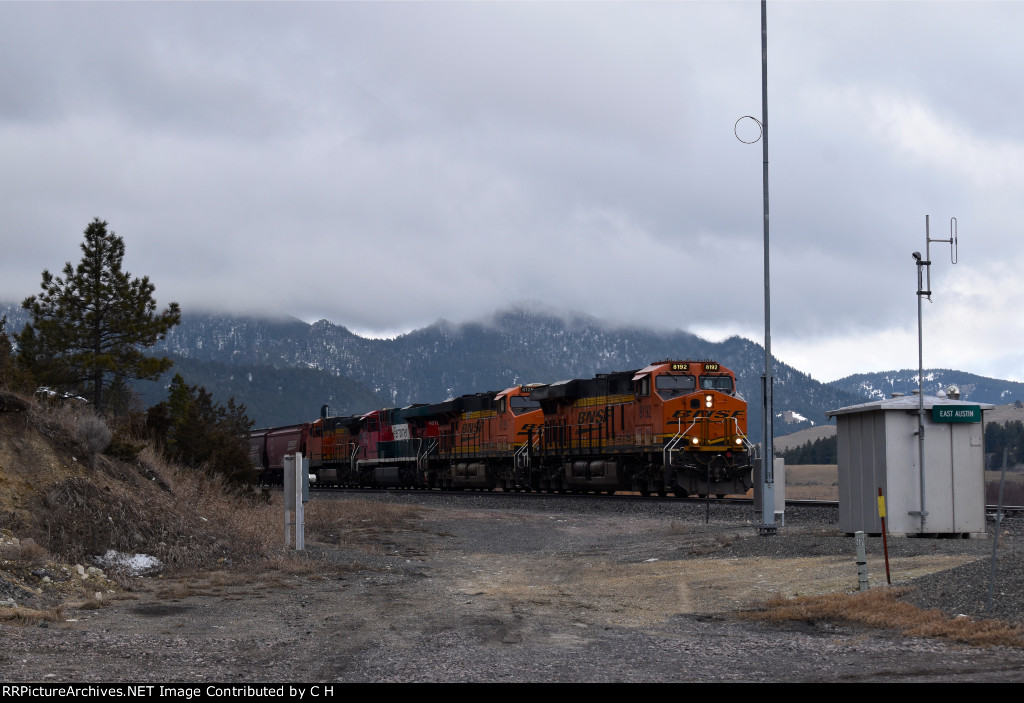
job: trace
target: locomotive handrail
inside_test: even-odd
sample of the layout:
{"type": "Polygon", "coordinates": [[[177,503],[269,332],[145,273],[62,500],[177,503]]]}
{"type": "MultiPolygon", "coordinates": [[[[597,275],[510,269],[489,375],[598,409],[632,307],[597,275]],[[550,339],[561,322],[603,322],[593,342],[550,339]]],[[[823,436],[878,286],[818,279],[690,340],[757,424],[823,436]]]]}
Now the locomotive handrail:
{"type": "Polygon", "coordinates": [[[442,457],[449,460],[470,457],[481,452],[494,451],[496,443],[485,441],[479,437],[479,432],[462,431],[455,433],[441,433],[438,438],[439,449],[438,453],[442,457]]]}
{"type": "Polygon", "coordinates": [[[749,440],[745,434],[740,430],[738,420],[735,416],[729,419],[731,419],[736,427],[736,432],[737,436],[741,439],[747,451],[752,453],[754,445],[749,440]]]}
{"type": "Polygon", "coordinates": [[[525,442],[514,451],[514,466],[517,468],[529,468],[529,454],[530,446],[529,442],[525,442]]]}
{"type": "MultiPolygon", "coordinates": [[[[671,453],[676,450],[678,443],[685,438],[686,433],[681,431],[681,417],[677,421],[677,433],[668,441],[663,449],[663,466],[668,466],[671,462],[671,453]]],[[[686,431],[688,432],[695,422],[694,421],[686,431]]]]}
{"type": "MultiPolygon", "coordinates": [[[[426,445],[426,447],[422,452],[417,454],[417,465],[426,463],[430,454],[438,447],[438,440],[434,438],[428,438],[429,440],[426,445]]],[[[421,447],[422,449],[422,442],[421,447]]]]}
{"type": "MultiPolygon", "coordinates": [[[[684,431],[681,433],[684,438],[690,430],[697,424],[697,417],[695,417],[688,428],[684,431]]],[[[681,418],[680,420],[680,427],[681,425],[681,418]]],[[[705,418],[701,418],[699,419],[703,419],[705,418]]]]}
{"type": "MultiPolygon", "coordinates": [[[[677,421],[677,431],[675,435],[666,443],[666,448],[671,446],[675,446],[681,438],[685,437],[685,433],[681,429],[681,417],[677,421]]],[[[690,428],[688,426],[687,430],[688,432],[690,428]]],[[[690,427],[693,427],[692,423],[690,427]]]]}

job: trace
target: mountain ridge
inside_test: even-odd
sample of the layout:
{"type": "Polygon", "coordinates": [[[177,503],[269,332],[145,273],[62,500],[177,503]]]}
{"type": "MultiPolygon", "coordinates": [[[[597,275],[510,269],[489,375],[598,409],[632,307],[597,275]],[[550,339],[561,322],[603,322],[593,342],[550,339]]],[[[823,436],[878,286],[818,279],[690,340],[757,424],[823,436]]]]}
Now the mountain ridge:
{"type": "MultiPolygon", "coordinates": [[[[749,433],[756,440],[760,438],[763,346],[739,336],[712,343],[689,332],[613,324],[582,314],[561,314],[515,306],[478,321],[454,323],[443,319],[390,339],[363,338],[342,325],[325,320],[309,323],[290,317],[267,318],[219,312],[186,312],[179,324],[153,350],[174,360],[176,366],[160,381],[135,384],[147,405],[164,399],[169,378],[178,371],[191,385],[203,385],[221,402],[234,395],[261,427],[311,420],[326,403],[334,414],[356,414],[383,407],[442,401],[452,396],[532,382],[549,383],[570,378],[588,378],[597,373],[635,369],[664,358],[714,359],[736,373],[738,390],[749,401],[749,433]]],[[[825,384],[775,359],[775,432],[776,436],[826,423],[825,411],[916,388],[917,372],[908,370],[855,374],[825,384]]],[[[1024,397],[1024,384],[945,369],[929,369],[926,394],[953,384],[960,385],[964,398],[999,404],[1024,397]]],[[[26,318],[20,308],[8,304],[9,330],[19,330],[26,318]]]]}

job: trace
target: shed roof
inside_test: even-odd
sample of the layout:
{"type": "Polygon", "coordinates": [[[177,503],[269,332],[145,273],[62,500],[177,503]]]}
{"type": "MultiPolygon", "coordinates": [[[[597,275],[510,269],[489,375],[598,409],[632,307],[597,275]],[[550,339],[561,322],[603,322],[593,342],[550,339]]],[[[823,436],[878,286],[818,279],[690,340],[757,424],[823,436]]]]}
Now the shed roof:
{"type": "MultiPolygon", "coordinates": [[[[919,407],[919,400],[916,394],[893,398],[875,400],[826,412],[826,417],[830,418],[839,415],[878,411],[916,411],[919,407]]],[[[942,405],[979,406],[983,411],[995,408],[993,404],[960,400],[954,400],[947,398],[925,395],[923,399],[923,406],[926,410],[930,409],[935,405],[942,405]]]]}

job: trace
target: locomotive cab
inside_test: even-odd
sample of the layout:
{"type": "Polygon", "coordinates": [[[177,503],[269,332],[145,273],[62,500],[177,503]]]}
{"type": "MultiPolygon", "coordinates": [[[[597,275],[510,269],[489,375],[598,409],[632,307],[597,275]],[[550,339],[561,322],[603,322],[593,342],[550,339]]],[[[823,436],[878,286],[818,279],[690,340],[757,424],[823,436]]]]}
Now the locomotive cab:
{"type": "Polygon", "coordinates": [[[531,392],[543,384],[525,384],[506,389],[496,395],[495,402],[497,415],[495,432],[496,446],[499,451],[513,451],[526,444],[533,444],[539,440],[539,429],[544,426],[540,402],[530,397],[531,392]]]}
{"type": "Polygon", "coordinates": [[[660,425],[661,435],[655,430],[654,442],[662,448],[665,484],[676,492],[707,494],[743,493],[750,488],[749,443],[746,436],[747,422],[746,401],[736,392],[734,374],[714,362],[677,362],[667,361],[651,365],[637,372],[633,379],[638,385],[639,412],[644,422],[640,424],[646,431],[648,411],[652,425],[660,425]],[[654,388],[648,399],[639,395],[648,384],[654,388]]]}

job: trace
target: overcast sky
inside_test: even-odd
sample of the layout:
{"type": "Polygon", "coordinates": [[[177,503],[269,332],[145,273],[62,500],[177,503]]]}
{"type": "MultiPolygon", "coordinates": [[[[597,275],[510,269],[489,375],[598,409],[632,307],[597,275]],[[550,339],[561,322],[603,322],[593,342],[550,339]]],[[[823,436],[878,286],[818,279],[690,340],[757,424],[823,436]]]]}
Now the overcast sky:
{"type": "MultiPolygon", "coordinates": [[[[362,333],[395,334],[441,319],[475,320],[522,300],[619,321],[687,329],[714,340],[737,333],[763,343],[762,149],[736,139],[737,118],[761,115],[760,8],[753,2],[0,3],[0,187],[4,193],[0,299],[18,301],[38,290],[41,270],[79,261],[83,229],[98,216],[127,241],[126,269],[153,279],[159,303],[332,320],[362,333]]],[[[1024,237],[1024,85],[1024,2],[768,2],[772,314],[773,352],[825,382],[856,372],[917,367],[916,271],[911,252],[924,250],[927,213],[933,239],[949,237],[950,217],[959,219],[959,263],[952,265],[948,244],[932,244],[932,303],[924,303],[925,364],[1024,381],[1024,237]]],[[[737,128],[744,139],[757,137],[748,119],[737,128]]]]}

